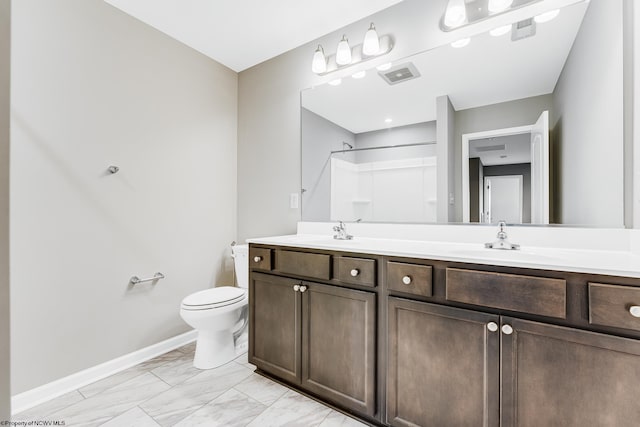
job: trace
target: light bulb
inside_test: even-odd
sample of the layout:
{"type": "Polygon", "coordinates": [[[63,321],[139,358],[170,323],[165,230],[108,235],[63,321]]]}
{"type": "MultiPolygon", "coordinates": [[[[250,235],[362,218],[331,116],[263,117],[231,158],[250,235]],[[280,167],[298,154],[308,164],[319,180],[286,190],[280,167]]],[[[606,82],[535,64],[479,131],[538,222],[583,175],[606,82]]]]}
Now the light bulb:
{"type": "Polygon", "coordinates": [[[559,15],[560,11],[559,9],[558,9],[543,13],[535,17],[534,19],[536,23],[543,23],[551,21],[559,15]]]}
{"type": "Polygon", "coordinates": [[[339,77],[338,79],[335,79],[328,82],[329,85],[336,86],[340,85],[342,81],[339,77]]]}
{"type": "Polygon", "coordinates": [[[513,1],[514,0],[489,0],[488,3],[488,9],[490,13],[496,13],[501,12],[507,9],[512,5],[513,1]]]}
{"type": "Polygon", "coordinates": [[[319,74],[326,72],[327,66],[326,60],[323,49],[319,44],[315,52],[313,57],[312,64],[312,72],[319,74]]]}
{"type": "Polygon", "coordinates": [[[450,27],[457,27],[467,22],[466,8],[465,0],[449,0],[445,13],[444,22],[445,26],[450,27]]]}
{"type": "Polygon", "coordinates": [[[501,26],[494,29],[490,31],[491,35],[496,37],[501,36],[510,32],[512,27],[512,25],[504,25],[506,26],[501,26]]]}
{"type": "Polygon", "coordinates": [[[470,42],[471,39],[469,38],[464,38],[451,43],[451,46],[455,48],[461,48],[467,46],[470,42]]]}
{"type": "Polygon", "coordinates": [[[364,55],[369,56],[377,55],[380,50],[379,38],[377,32],[373,23],[371,23],[370,26],[365,35],[363,44],[362,51],[364,55]]]}
{"type": "Polygon", "coordinates": [[[376,69],[380,71],[384,71],[388,70],[392,67],[392,63],[390,62],[388,63],[382,64],[377,66],[376,69]]]}
{"type": "Polygon", "coordinates": [[[365,77],[366,75],[366,71],[364,70],[357,72],[352,75],[352,78],[356,79],[360,79],[365,77]]]}
{"type": "Polygon", "coordinates": [[[338,44],[336,54],[336,63],[339,65],[345,65],[350,64],[352,60],[351,49],[345,34],[342,39],[338,44]]]}

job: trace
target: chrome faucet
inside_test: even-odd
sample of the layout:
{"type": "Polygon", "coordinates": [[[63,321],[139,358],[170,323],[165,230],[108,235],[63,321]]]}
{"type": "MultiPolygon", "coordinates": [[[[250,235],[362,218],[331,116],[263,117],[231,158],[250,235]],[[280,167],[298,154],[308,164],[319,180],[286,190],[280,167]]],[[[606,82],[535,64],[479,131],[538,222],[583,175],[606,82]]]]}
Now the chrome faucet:
{"type": "Polygon", "coordinates": [[[346,230],[345,225],[343,221],[339,221],[339,224],[333,227],[333,230],[337,233],[335,234],[334,234],[333,238],[337,240],[352,240],[353,236],[348,234],[346,230]]]}
{"type": "Polygon", "coordinates": [[[513,244],[508,241],[507,234],[505,230],[506,226],[506,221],[502,220],[498,222],[499,230],[497,234],[497,240],[491,243],[485,243],[485,248],[493,249],[510,250],[516,250],[520,249],[520,244],[513,244]]]}

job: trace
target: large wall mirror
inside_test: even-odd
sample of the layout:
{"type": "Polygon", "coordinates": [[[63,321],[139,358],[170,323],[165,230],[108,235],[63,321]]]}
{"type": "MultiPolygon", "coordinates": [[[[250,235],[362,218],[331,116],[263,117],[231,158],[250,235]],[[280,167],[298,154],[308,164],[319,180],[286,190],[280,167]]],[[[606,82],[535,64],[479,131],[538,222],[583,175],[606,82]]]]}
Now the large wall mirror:
{"type": "Polygon", "coordinates": [[[302,142],[302,217],[303,221],[427,222],[495,222],[503,218],[512,223],[535,224],[561,224],[607,227],[624,227],[623,106],[623,1],[591,0],[564,7],[556,18],[548,22],[522,21],[502,30],[502,35],[479,34],[462,47],[442,46],[354,76],[302,91],[301,98],[302,142]]]}

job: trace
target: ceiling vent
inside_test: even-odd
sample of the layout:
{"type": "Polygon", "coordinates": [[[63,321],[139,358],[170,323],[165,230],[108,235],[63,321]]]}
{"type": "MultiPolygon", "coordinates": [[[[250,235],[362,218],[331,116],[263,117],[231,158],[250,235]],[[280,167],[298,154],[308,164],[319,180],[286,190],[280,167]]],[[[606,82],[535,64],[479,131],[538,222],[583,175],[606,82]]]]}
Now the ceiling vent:
{"type": "Polygon", "coordinates": [[[536,33],[536,24],[533,18],[530,18],[525,20],[517,22],[513,25],[512,34],[512,41],[515,41],[523,39],[534,36],[536,33]]]}
{"type": "Polygon", "coordinates": [[[479,147],[475,147],[475,150],[478,152],[499,151],[501,151],[505,150],[505,143],[500,145],[485,146],[479,147]]]}
{"type": "Polygon", "coordinates": [[[421,76],[417,69],[413,63],[403,63],[405,64],[398,65],[386,71],[381,71],[378,73],[389,85],[393,85],[416,78],[421,76]]]}

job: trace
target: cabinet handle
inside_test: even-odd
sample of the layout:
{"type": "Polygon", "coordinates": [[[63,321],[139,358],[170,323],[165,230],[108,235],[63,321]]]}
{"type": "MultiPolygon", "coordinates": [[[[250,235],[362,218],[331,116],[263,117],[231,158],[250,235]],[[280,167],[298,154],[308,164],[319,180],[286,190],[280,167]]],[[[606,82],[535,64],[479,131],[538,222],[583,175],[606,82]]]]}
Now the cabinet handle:
{"type": "Polygon", "coordinates": [[[640,306],[638,306],[634,305],[629,308],[629,312],[633,317],[640,318],[640,306]]]}
{"type": "Polygon", "coordinates": [[[262,259],[262,257],[260,256],[255,256],[253,259],[255,263],[259,263],[262,259]]]}
{"type": "Polygon", "coordinates": [[[307,286],[303,285],[302,284],[299,288],[300,292],[304,293],[307,290],[307,286]]]}
{"type": "Polygon", "coordinates": [[[297,284],[293,286],[293,289],[295,292],[300,291],[301,286],[298,284],[297,284]]]}
{"type": "Polygon", "coordinates": [[[412,280],[411,276],[410,276],[407,275],[402,278],[402,282],[406,285],[407,285],[411,284],[412,280]]]}
{"type": "Polygon", "coordinates": [[[357,269],[352,269],[350,272],[351,276],[354,277],[358,276],[359,274],[359,270],[357,269]]]}
{"type": "Polygon", "coordinates": [[[491,332],[495,332],[499,330],[497,323],[493,322],[489,322],[487,325],[487,329],[491,332]]]}
{"type": "Polygon", "coordinates": [[[506,324],[502,326],[502,332],[506,335],[510,335],[513,333],[513,329],[511,325],[506,324]]]}

